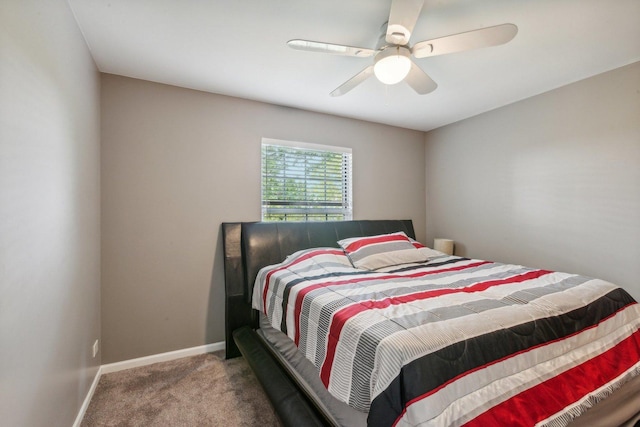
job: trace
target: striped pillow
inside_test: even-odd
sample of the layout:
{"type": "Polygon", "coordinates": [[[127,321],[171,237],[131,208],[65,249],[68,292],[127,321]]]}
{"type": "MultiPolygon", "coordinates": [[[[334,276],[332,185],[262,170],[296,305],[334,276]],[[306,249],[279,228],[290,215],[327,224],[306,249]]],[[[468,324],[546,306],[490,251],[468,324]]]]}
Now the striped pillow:
{"type": "Polygon", "coordinates": [[[407,235],[403,232],[398,232],[389,234],[373,236],[351,238],[338,241],[338,243],[344,250],[354,267],[373,270],[389,266],[426,261],[427,257],[422,252],[416,248],[407,235]]]}
{"type": "Polygon", "coordinates": [[[418,249],[425,248],[426,246],[419,242],[413,239],[409,238],[412,245],[418,249]]]}

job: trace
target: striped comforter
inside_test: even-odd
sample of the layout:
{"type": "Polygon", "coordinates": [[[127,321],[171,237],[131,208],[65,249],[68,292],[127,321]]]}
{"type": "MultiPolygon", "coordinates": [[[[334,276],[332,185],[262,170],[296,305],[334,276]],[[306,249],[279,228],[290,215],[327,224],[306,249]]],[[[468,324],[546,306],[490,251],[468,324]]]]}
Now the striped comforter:
{"type": "Polygon", "coordinates": [[[369,412],[368,423],[372,426],[409,426],[564,425],[640,373],[640,307],[627,292],[608,282],[575,275],[444,255],[431,258],[426,263],[409,264],[373,271],[354,269],[341,249],[319,248],[297,252],[281,264],[266,267],[259,272],[253,294],[253,307],[264,312],[271,324],[294,340],[299,349],[317,368],[321,380],[333,395],[356,409],[369,412]]]}

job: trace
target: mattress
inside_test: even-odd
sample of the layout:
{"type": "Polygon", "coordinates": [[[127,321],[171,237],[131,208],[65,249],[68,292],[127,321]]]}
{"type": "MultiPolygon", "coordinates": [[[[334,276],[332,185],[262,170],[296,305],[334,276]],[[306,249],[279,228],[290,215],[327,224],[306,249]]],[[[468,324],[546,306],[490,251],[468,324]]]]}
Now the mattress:
{"type": "MultiPolygon", "coordinates": [[[[291,339],[278,330],[272,327],[264,315],[260,315],[258,334],[270,349],[272,353],[287,370],[307,395],[318,405],[328,418],[332,420],[335,426],[350,427],[365,427],[367,423],[367,413],[358,411],[339,401],[328,392],[318,377],[317,371],[313,364],[300,353],[291,339]]],[[[609,427],[634,427],[640,420],[640,375],[625,384],[614,394],[593,407],[572,422],[570,427],[592,427],[596,426],[609,427]]]]}
{"type": "MultiPolygon", "coordinates": [[[[293,368],[302,368],[304,382],[315,396],[331,411],[341,403],[346,412],[337,411],[337,423],[341,425],[363,425],[364,413],[373,410],[369,425],[400,425],[462,425],[504,402],[511,404],[528,388],[554,393],[549,385],[557,379],[574,379],[595,366],[609,357],[617,359],[629,353],[628,360],[610,372],[602,372],[605,377],[561,411],[545,411],[542,421],[550,425],[566,425],[580,414],[586,420],[600,401],[614,405],[620,419],[610,421],[615,426],[638,410],[637,393],[624,394],[625,389],[637,391],[638,355],[638,306],[624,291],[611,284],[580,276],[455,257],[434,257],[426,263],[372,272],[355,271],[339,251],[326,249],[321,255],[307,251],[289,258],[266,282],[272,290],[256,287],[257,307],[267,314],[266,322],[277,330],[263,326],[263,335],[293,368]],[[358,348],[372,336],[342,328],[350,323],[394,328],[398,329],[389,342],[401,343],[399,354],[390,346],[358,348]],[[358,314],[364,300],[370,305],[372,292],[387,301],[361,319],[343,318],[338,333],[331,323],[345,307],[357,307],[358,314]],[[425,371],[406,369],[411,363],[419,367],[431,354],[430,360],[441,364],[425,378],[413,378],[425,371]],[[407,394],[443,375],[445,380],[426,391],[418,389],[422,396],[416,400],[406,399],[407,394]],[[488,345],[475,339],[488,334],[502,340],[488,345]],[[622,404],[605,398],[612,394],[628,403],[626,416],[622,414],[622,404]],[[427,336],[418,334],[425,320],[430,325],[427,336]],[[470,358],[473,368],[461,367],[458,360],[470,358]],[[337,363],[324,370],[329,352],[337,363]],[[444,367],[455,358],[453,377],[444,367]],[[375,358],[378,353],[393,363],[382,364],[375,358]],[[396,282],[383,281],[379,275],[394,276],[396,282]],[[497,352],[508,340],[509,353],[497,352]],[[324,300],[324,305],[314,307],[313,299],[324,300]],[[375,290],[365,288],[362,282],[371,282],[375,290]],[[275,338],[289,335],[288,344],[275,338]],[[481,406],[469,407],[480,396],[481,406]],[[319,336],[322,330],[330,331],[328,338],[319,336]],[[424,410],[437,414],[424,418],[424,410]],[[409,339],[418,335],[418,345],[409,339]],[[569,331],[575,324],[580,324],[578,330],[569,331]],[[512,371],[513,375],[502,375],[504,370],[512,371]],[[344,367],[338,364],[345,359],[349,361],[344,367]],[[397,388],[409,382],[409,389],[397,388]],[[313,287],[309,292],[301,283],[313,287]],[[547,384],[546,388],[535,388],[542,383],[547,384]],[[312,314],[305,317],[300,314],[305,311],[312,314]],[[340,343],[343,334],[349,338],[340,343]],[[453,341],[444,339],[453,334],[453,341]]],[[[533,424],[530,419],[523,419],[517,405],[503,406],[497,417],[512,414],[525,424],[533,424]]],[[[564,390],[558,393],[559,400],[577,392],[564,390]]],[[[390,340],[382,336],[378,341],[390,340]]]]}

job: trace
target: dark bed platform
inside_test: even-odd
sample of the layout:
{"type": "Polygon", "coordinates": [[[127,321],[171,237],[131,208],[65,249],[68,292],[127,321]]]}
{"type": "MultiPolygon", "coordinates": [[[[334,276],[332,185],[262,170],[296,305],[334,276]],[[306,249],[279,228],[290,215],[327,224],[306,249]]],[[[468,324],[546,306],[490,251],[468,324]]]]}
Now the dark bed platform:
{"type": "Polygon", "coordinates": [[[258,325],[257,313],[251,307],[251,294],[257,272],[264,266],[279,263],[289,255],[299,250],[316,247],[338,247],[337,241],[350,237],[376,235],[401,231],[415,239],[415,233],[411,220],[361,220],[357,221],[288,223],[263,222],[222,223],[224,258],[226,302],[226,319],[225,334],[227,359],[243,355],[255,373],[285,426],[321,426],[338,424],[315,403],[279,362],[277,357],[256,332],[258,325]]]}

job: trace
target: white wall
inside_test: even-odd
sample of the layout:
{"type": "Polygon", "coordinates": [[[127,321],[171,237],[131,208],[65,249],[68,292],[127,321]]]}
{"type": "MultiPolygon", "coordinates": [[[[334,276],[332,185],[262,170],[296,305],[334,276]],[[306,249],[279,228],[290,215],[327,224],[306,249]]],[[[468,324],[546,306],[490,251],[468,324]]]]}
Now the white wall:
{"type": "Polygon", "coordinates": [[[425,188],[424,133],[420,132],[212,94],[110,75],[102,75],[102,313],[103,361],[107,363],[224,340],[224,287],[222,245],[219,231],[222,221],[248,221],[260,219],[260,161],[262,137],[351,147],[353,151],[354,219],[412,219],[420,240],[425,236],[425,188]]]}
{"type": "Polygon", "coordinates": [[[73,423],[100,364],[100,358],[92,358],[91,347],[100,334],[99,121],[99,76],[67,3],[63,1],[3,0],[0,4],[0,423],[4,426],[69,426],[73,423]]]}
{"type": "Polygon", "coordinates": [[[640,158],[640,63],[635,63],[458,123],[429,132],[426,136],[427,226],[429,240],[435,236],[455,239],[459,253],[467,256],[579,273],[607,279],[627,288],[636,298],[640,298],[640,158]]]}

